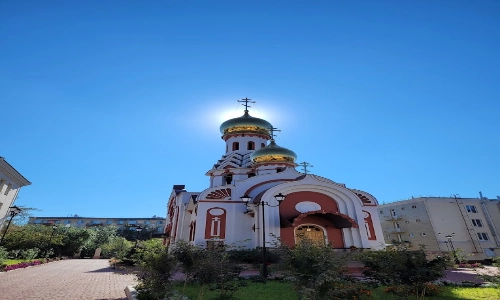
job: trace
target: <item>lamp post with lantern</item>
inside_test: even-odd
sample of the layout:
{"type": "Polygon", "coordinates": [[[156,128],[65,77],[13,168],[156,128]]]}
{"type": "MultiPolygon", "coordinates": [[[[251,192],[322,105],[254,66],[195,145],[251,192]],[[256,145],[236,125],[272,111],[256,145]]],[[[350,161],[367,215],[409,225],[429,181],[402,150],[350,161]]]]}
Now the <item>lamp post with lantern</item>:
{"type": "Polygon", "coordinates": [[[136,249],[138,242],[139,234],[142,230],[143,228],[141,226],[137,226],[136,229],[136,239],[134,248],[135,247],[136,249]]]}
{"type": "Polygon", "coordinates": [[[10,225],[12,221],[15,216],[22,212],[22,211],[20,208],[16,206],[11,206],[13,207],[9,207],[9,210],[10,218],[4,231],[2,237],[0,241],[0,245],[2,243],[10,225]]]}
{"type": "Polygon", "coordinates": [[[45,258],[49,247],[50,247],[51,242],[55,232],[58,227],[57,224],[53,224],[52,227],[52,231],[50,236],[49,239],[48,243],[45,249],[42,257],[45,258]]]}
{"type": "MultiPolygon", "coordinates": [[[[273,207],[277,207],[281,205],[281,203],[285,200],[286,196],[281,193],[274,196],[278,203],[277,205],[272,205],[264,201],[260,201],[260,206],[262,207],[262,250],[263,270],[262,274],[264,278],[268,277],[267,254],[266,243],[265,220],[265,206],[273,207]]],[[[247,195],[243,195],[245,196],[240,197],[247,207],[249,207],[249,204],[252,199],[253,198],[247,195]]],[[[254,207],[258,207],[259,204],[254,204],[254,207]]]]}

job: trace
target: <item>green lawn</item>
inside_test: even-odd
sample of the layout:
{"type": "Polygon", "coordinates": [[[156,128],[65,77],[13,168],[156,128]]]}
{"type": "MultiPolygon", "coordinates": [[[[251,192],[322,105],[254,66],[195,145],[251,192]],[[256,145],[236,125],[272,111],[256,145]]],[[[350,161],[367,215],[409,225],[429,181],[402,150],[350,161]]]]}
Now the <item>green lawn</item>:
{"type": "MultiPolygon", "coordinates": [[[[279,300],[283,299],[292,300],[299,300],[296,294],[293,290],[291,284],[277,281],[269,281],[267,284],[249,282],[247,286],[243,287],[236,292],[235,299],[240,300],[279,300]]],[[[439,295],[425,298],[431,300],[454,300],[458,299],[479,300],[496,300],[500,299],[500,289],[490,288],[453,287],[442,287],[442,291],[439,295]]],[[[364,298],[375,300],[392,300],[398,299],[394,296],[383,292],[383,288],[378,288],[374,290],[371,298],[364,298]]],[[[200,285],[188,285],[185,290],[184,294],[191,299],[198,299],[200,289],[200,285]]],[[[206,290],[202,299],[207,300],[216,300],[218,293],[215,291],[210,291],[206,290]]],[[[178,285],[177,290],[182,294],[183,285],[178,285]]]]}

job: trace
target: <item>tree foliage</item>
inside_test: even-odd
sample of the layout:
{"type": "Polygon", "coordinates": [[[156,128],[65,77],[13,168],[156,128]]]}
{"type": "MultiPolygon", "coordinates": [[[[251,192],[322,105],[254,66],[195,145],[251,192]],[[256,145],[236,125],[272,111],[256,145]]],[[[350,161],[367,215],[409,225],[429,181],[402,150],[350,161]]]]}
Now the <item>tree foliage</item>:
{"type": "Polygon", "coordinates": [[[181,241],[172,246],[172,254],[180,264],[182,270],[186,276],[186,280],[200,284],[199,299],[202,299],[206,288],[213,290],[218,290],[220,299],[230,299],[234,294],[244,283],[238,280],[242,268],[230,258],[230,254],[226,251],[228,247],[206,248],[192,245],[186,242],[181,241]]]}
{"type": "Polygon", "coordinates": [[[400,286],[401,288],[395,289],[398,293],[400,297],[407,298],[410,294],[414,294],[422,298],[425,296],[425,289],[427,284],[443,277],[446,267],[449,263],[450,257],[439,257],[429,260],[426,256],[424,249],[414,250],[409,250],[405,247],[397,247],[379,251],[370,252],[363,255],[361,259],[365,266],[365,271],[362,273],[385,286],[400,286]]]}
{"type": "Polygon", "coordinates": [[[299,299],[358,299],[363,295],[367,295],[371,292],[360,282],[351,277],[347,273],[347,269],[346,262],[351,259],[352,254],[344,252],[337,252],[329,245],[321,245],[303,238],[302,241],[293,248],[283,247],[285,270],[285,275],[292,280],[294,288],[299,295],[299,299]]]}

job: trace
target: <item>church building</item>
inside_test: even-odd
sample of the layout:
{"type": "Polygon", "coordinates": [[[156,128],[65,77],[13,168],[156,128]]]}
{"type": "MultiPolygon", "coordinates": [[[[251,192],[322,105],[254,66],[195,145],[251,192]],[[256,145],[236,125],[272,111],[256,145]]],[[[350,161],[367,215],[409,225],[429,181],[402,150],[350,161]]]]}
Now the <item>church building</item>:
{"type": "Polygon", "coordinates": [[[382,248],[385,242],[377,212],[378,203],[375,197],[366,192],[346,187],[346,185],[309,173],[304,162],[304,173],[297,171],[296,153],[277,144],[274,134],[275,128],[268,121],[251,116],[248,110],[250,99],[239,100],[245,107],[243,116],[225,121],[219,128],[225,143],[225,152],[206,174],[210,179],[210,187],[200,192],[188,192],[183,185],[174,185],[167,206],[167,218],[164,243],[167,246],[181,240],[208,247],[223,245],[235,245],[251,248],[266,246],[273,247],[277,238],[289,246],[293,246],[302,238],[306,237],[320,243],[330,244],[335,248],[342,249],[355,247],[377,249],[382,248]]]}

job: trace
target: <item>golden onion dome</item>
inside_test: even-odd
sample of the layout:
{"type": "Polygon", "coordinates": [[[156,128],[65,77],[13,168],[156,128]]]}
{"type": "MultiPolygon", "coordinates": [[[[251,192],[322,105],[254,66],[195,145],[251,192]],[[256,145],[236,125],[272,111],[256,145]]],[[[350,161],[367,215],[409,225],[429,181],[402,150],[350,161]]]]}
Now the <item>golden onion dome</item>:
{"type": "Polygon", "coordinates": [[[240,117],[231,119],[226,121],[222,123],[220,127],[220,131],[223,135],[227,134],[236,133],[257,133],[264,134],[269,136],[269,128],[272,128],[272,126],[268,121],[258,118],[250,116],[246,109],[244,115],[240,117]]]}
{"type": "Polygon", "coordinates": [[[256,151],[251,154],[250,158],[253,163],[294,163],[297,157],[295,153],[287,148],[281,147],[276,144],[272,139],[269,145],[256,151]]]}

